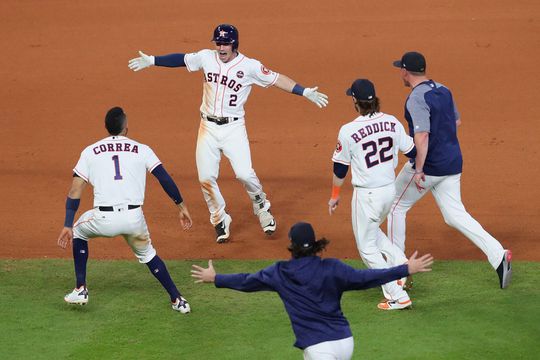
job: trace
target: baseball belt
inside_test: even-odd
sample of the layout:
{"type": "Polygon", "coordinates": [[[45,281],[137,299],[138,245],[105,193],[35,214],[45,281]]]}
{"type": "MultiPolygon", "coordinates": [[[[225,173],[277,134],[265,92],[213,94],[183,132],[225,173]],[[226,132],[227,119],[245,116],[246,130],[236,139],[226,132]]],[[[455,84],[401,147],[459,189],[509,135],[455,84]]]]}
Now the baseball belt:
{"type": "MultiPolygon", "coordinates": [[[[97,208],[101,211],[110,212],[114,211],[114,207],[112,206],[100,206],[97,208]]],[[[128,210],[130,210],[135,209],[140,207],[142,205],[128,205],[128,210]]]]}
{"type": "Polygon", "coordinates": [[[239,119],[238,117],[216,117],[207,115],[203,113],[201,113],[201,117],[206,120],[212,122],[216,123],[218,125],[222,125],[230,123],[239,119]]]}

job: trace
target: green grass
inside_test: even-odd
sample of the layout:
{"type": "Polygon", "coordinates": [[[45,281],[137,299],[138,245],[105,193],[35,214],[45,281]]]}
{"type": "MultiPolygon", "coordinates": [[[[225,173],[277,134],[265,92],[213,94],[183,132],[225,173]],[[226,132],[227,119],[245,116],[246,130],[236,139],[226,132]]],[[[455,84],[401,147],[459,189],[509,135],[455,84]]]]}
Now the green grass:
{"type": "MultiPolygon", "coordinates": [[[[183,315],[171,310],[167,295],[145,266],[133,261],[99,261],[90,259],[88,277],[90,301],[88,306],[69,306],[61,299],[73,284],[72,261],[63,260],[0,260],[0,359],[302,359],[302,352],[292,347],[294,337],[281,301],[275,293],[243,293],[193,283],[189,276],[190,264],[202,261],[167,261],[170,272],[194,310],[190,315],[183,315]]],[[[377,310],[376,305],[381,296],[380,289],[345,293],[342,302],[343,310],[350,322],[355,339],[355,359],[537,359],[540,336],[540,291],[536,284],[540,268],[540,263],[515,262],[513,283],[509,289],[500,291],[495,273],[486,262],[440,261],[435,264],[434,272],[415,277],[415,286],[411,293],[415,308],[409,311],[383,312],[377,310]]],[[[216,261],[215,265],[219,272],[253,272],[271,263],[267,261],[216,261]]],[[[359,262],[351,261],[352,266],[360,266],[359,262]]]]}

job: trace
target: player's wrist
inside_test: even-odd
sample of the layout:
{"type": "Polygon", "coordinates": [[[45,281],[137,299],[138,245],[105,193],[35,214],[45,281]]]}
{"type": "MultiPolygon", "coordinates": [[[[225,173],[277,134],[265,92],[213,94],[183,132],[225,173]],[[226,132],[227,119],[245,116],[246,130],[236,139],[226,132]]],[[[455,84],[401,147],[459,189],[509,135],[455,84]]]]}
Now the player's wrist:
{"type": "Polygon", "coordinates": [[[67,197],[66,202],[66,207],[65,205],[66,211],[65,216],[64,227],[68,228],[72,228],[76,211],[77,211],[80,203],[80,199],[73,199],[69,197],[67,197]]]}
{"type": "Polygon", "coordinates": [[[331,199],[333,200],[337,200],[339,197],[340,192],[341,188],[341,186],[333,185],[332,188],[331,199]]]}
{"type": "Polygon", "coordinates": [[[303,97],[305,88],[299,84],[297,82],[293,88],[291,92],[293,93],[291,94],[295,94],[303,97]]]}

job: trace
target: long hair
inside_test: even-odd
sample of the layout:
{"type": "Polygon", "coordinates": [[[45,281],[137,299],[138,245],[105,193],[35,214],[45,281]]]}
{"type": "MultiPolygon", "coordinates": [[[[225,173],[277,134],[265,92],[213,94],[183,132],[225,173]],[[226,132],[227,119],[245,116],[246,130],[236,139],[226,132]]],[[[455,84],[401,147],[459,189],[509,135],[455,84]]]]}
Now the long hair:
{"type": "Polygon", "coordinates": [[[372,100],[356,100],[356,107],[359,113],[363,116],[369,115],[370,116],[380,111],[380,101],[378,97],[374,97],[376,98],[372,100]]]}
{"type": "Polygon", "coordinates": [[[313,256],[325,250],[330,241],[323,237],[323,238],[318,240],[312,245],[306,248],[292,243],[289,245],[288,249],[291,253],[293,258],[297,259],[304,257],[313,256]]]}

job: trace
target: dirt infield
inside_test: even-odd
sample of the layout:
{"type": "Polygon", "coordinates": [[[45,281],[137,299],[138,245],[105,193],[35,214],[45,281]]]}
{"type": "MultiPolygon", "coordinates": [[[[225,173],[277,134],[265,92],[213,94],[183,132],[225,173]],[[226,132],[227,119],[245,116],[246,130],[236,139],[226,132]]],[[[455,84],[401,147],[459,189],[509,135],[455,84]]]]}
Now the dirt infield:
{"type": "MultiPolygon", "coordinates": [[[[246,0],[230,0],[225,7],[209,1],[191,2],[150,1],[140,5],[130,1],[11,1],[0,2],[3,19],[0,25],[4,54],[0,57],[2,140],[0,146],[1,258],[70,257],[71,253],[56,247],[56,238],[63,222],[65,197],[70,185],[71,171],[83,147],[107,135],[101,121],[108,107],[122,105],[130,117],[129,136],[152,146],[180,187],[196,223],[188,233],[181,232],[174,207],[153,177],[149,177],[144,209],[155,246],[164,258],[273,258],[286,257],[287,229],[298,219],[313,222],[319,235],[333,240],[328,255],[349,258],[358,257],[350,224],[350,184],[343,190],[343,205],[335,216],[328,216],[326,207],[331,185],[331,156],[340,125],[356,116],[345,90],[356,77],[367,77],[374,81],[385,112],[403,119],[403,104],[408,92],[390,63],[410,49],[426,54],[429,75],[452,88],[464,122],[459,134],[464,155],[463,200],[470,213],[521,260],[540,260],[538,216],[540,162],[536,142],[540,130],[538,93],[540,42],[540,3],[536,1],[497,2],[460,0],[443,2],[413,0],[395,5],[354,1],[275,1],[258,5],[246,0]],[[236,24],[240,31],[240,50],[273,70],[288,75],[305,86],[318,85],[330,98],[330,106],[322,111],[304,99],[278,90],[255,88],[245,110],[254,166],[272,203],[279,229],[272,238],[265,238],[251,210],[250,201],[224,159],[219,181],[233,219],[231,244],[217,245],[197,179],[194,154],[202,87],[201,74],[190,74],[184,69],[156,68],[133,74],[126,65],[139,49],[154,54],[195,51],[210,46],[211,31],[220,21],[236,24]]],[[[483,254],[463,236],[445,224],[431,196],[427,196],[408,215],[408,248],[433,253],[437,258],[484,259],[483,254]]],[[[90,245],[91,258],[133,258],[123,240],[97,239],[90,245]]],[[[87,191],[80,210],[91,207],[91,191],[87,191]]]]}

